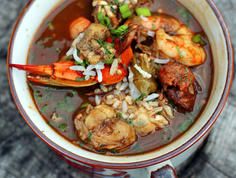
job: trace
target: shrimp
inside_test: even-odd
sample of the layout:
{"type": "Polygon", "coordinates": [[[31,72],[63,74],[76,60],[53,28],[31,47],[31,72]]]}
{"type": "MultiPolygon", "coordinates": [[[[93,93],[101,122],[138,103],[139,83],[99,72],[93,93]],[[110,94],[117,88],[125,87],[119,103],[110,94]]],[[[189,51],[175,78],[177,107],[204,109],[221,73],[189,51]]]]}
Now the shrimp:
{"type": "Polygon", "coordinates": [[[183,25],[176,33],[176,35],[172,36],[166,33],[164,29],[160,29],[156,31],[156,41],[158,50],[160,51],[163,56],[173,59],[187,66],[194,66],[199,65],[204,63],[206,59],[206,54],[203,48],[200,44],[197,44],[192,41],[193,33],[187,27],[183,25]]]}
{"type": "Polygon", "coordinates": [[[125,24],[129,26],[130,30],[126,37],[127,41],[126,39],[124,46],[129,46],[134,39],[140,40],[144,38],[142,37],[147,37],[150,31],[154,32],[154,37],[156,34],[155,43],[150,48],[150,50],[155,48],[156,54],[160,53],[162,57],[169,58],[173,59],[185,65],[190,66],[194,66],[199,65],[204,63],[206,59],[206,53],[201,45],[193,42],[191,38],[195,35],[189,28],[176,19],[167,15],[154,15],[149,17],[134,17],[131,19],[127,20],[125,24]]]}
{"type": "MultiPolygon", "coordinates": [[[[167,32],[171,34],[173,34],[180,29],[181,25],[181,23],[177,20],[174,18],[167,15],[152,15],[154,16],[144,17],[135,16],[132,18],[127,20],[125,23],[129,28],[129,33],[126,35],[124,45],[123,43],[124,49],[131,44],[133,40],[137,40],[137,41],[139,44],[141,40],[146,38],[150,32],[150,31],[155,34],[154,32],[160,29],[164,29],[167,32]]],[[[153,47],[150,47],[150,51],[151,49],[153,47]]]]}

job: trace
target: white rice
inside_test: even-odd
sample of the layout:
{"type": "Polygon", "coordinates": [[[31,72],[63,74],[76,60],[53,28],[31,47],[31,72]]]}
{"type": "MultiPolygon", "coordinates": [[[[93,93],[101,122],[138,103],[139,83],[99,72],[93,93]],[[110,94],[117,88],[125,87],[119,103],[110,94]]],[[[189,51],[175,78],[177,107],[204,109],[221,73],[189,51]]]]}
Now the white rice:
{"type": "Polygon", "coordinates": [[[96,105],[100,105],[101,104],[101,100],[102,100],[101,96],[97,95],[95,97],[95,101],[96,105]]]}
{"type": "Polygon", "coordinates": [[[134,100],[138,98],[141,94],[139,90],[137,88],[133,82],[133,79],[134,75],[131,69],[130,68],[129,66],[128,70],[129,68],[129,77],[128,75],[129,84],[130,94],[131,96],[134,100]]]}
{"type": "Polygon", "coordinates": [[[123,100],[122,105],[122,112],[126,113],[128,110],[128,106],[125,100],[124,102],[123,100]]]}
{"type": "Polygon", "coordinates": [[[110,71],[110,75],[114,75],[116,72],[118,68],[118,60],[116,59],[115,58],[111,66],[110,71]]]}
{"type": "Polygon", "coordinates": [[[170,59],[163,59],[155,58],[154,61],[155,63],[160,64],[166,64],[170,62],[170,59]]]}
{"type": "Polygon", "coordinates": [[[90,75],[85,75],[85,80],[89,80],[90,79],[90,75]]]}
{"type": "Polygon", "coordinates": [[[66,56],[72,56],[74,52],[74,48],[72,47],[67,51],[66,56]]]}
{"type": "Polygon", "coordinates": [[[140,16],[140,18],[144,21],[148,21],[148,18],[143,16],[140,16]]]}
{"type": "Polygon", "coordinates": [[[119,95],[121,92],[119,90],[115,90],[114,93],[115,95],[119,95]]]}
{"type": "Polygon", "coordinates": [[[96,71],[97,73],[98,81],[100,84],[103,80],[103,78],[102,73],[100,69],[97,69],[96,71]]]}
{"type": "Polygon", "coordinates": [[[124,84],[123,82],[119,89],[121,91],[125,90],[125,88],[126,90],[129,85],[128,82],[124,82],[124,84]]]}
{"type": "Polygon", "coordinates": [[[86,76],[87,75],[92,76],[96,76],[96,72],[94,71],[86,71],[82,74],[86,76]]]}
{"type": "Polygon", "coordinates": [[[104,92],[108,92],[108,88],[103,85],[100,85],[101,90],[104,92]]]}
{"type": "Polygon", "coordinates": [[[70,70],[79,71],[85,71],[86,70],[84,66],[75,65],[77,66],[72,66],[71,65],[70,70]]]}
{"type": "Polygon", "coordinates": [[[71,47],[75,49],[77,44],[83,39],[84,35],[84,33],[80,33],[74,40],[72,43],[72,46],[71,47]]]}
{"type": "Polygon", "coordinates": [[[155,36],[155,32],[153,31],[148,30],[147,35],[151,37],[154,37],[155,36]]]}
{"type": "Polygon", "coordinates": [[[73,57],[75,60],[76,61],[79,63],[83,63],[83,60],[79,57],[77,53],[77,49],[75,48],[73,51],[73,57]]]}
{"type": "Polygon", "coordinates": [[[151,74],[145,71],[139,66],[136,64],[135,63],[134,68],[145,78],[150,78],[153,76],[151,74]]]}
{"type": "Polygon", "coordinates": [[[160,94],[154,93],[149,95],[143,100],[146,101],[151,101],[158,98],[160,96],[158,95],[160,94]]]}

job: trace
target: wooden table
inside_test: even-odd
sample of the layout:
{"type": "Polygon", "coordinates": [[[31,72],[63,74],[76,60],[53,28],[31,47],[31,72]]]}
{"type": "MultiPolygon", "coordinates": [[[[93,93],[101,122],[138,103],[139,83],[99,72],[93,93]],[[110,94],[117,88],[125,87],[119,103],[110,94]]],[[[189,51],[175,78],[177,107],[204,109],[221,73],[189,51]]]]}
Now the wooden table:
{"type": "MultiPolygon", "coordinates": [[[[31,130],[26,124],[18,113],[12,101],[9,91],[7,82],[5,65],[6,61],[7,46],[12,25],[21,9],[27,0],[0,0],[0,87],[0,158],[0,178],[84,178],[91,177],[69,166],[51,151],[40,139],[35,136],[31,130]]],[[[236,96],[236,82],[234,82],[232,90],[227,105],[215,126],[204,148],[199,151],[193,160],[183,171],[179,172],[179,178],[225,178],[236,177],[236,96]]],[[[225,17],[230,29],[233,41],[236,42],[236,0],[215,0],[219,8],[225,17]]]]}

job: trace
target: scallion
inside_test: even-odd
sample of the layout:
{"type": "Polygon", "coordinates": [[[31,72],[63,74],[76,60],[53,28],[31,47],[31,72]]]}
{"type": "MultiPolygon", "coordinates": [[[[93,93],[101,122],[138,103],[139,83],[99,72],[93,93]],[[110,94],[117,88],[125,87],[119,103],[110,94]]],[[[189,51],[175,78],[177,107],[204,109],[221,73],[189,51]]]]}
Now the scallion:
{"type": "Polygon", "coordinates": [[[192,41],[195,43],[197,43],[203,46],[206,45],[206,42],[205,42],[200,34],[197,34],[192,37],[192,41]]]}
{"type": "Polygon", "coordinates": [[[119,8],[121,15],[123,19],[130,18],[128,17],[132,16],[132,12],[129,7],[128,4],[124,4],[119,7],[119,8]]]}
{"type": "Polygon", "coordinates": [[[145,17],[150,16],[151,16],[151,14],[150,10],[146,7],[138,7],[140,8],[136,8],[136,12],[138,16],[147,16],[145,17]]]}
{"type": "Polygon", "coordinates": [[[126,34],[128,31],[128,26],[126,25],[122,25],[116,29],[112,29],[111,31],[112,35],[118,36],[122,36],[126,34]]]}
{"type": "Polygon", "coordinates": [[[98,21],[103,25],[108,27],[109,29],[111,27],[111,23],[109,17],[103,15],[103,13],[99,12],[98,11],[97,17],[98,21]]]}

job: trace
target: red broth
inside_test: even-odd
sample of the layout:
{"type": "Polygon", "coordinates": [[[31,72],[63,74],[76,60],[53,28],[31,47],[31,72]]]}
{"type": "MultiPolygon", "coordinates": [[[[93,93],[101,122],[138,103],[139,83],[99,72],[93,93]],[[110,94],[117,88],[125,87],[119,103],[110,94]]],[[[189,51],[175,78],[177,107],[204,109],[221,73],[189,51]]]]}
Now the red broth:
{"type": "MultiPolygon", "coordinates": [[[[92,11],[91,0],[69,0],[58,8],[52,11],[48,17],[42,23],[36,34],[29,51],[28,62],[30,64],[49,64],[63,57],[70,47],[72,41],[69,34],[69,26],[71,22],[80,16],[83,16],[91,20],[93,19],[91,15],[92,11]]],[[[93,99],[85,96],[85,93],[88,92],[88,88],[81,88],[77,89],[69,88],[61,88],[41,86],[31,83],[29,83],[34,100],[41,114],[50,125],[54,129],[60,134],[73,143],[88,150],[96,152],[94,149],[81,142],[76,135],[73,123],[73,117],[78,111],[81,106],[81,104],[87,101],[93,102],[93,99]],[[60,119],[56,122],[51,118],[54,112],[60,119]]],[[[106,154],[123,155],[138,154],[156,149],[169,143],[185,132],[197,119],[206,105],[211,89],[211,83],[213,75],[212,58],[209,42],[205,47],[205,50],[207,54],[207,60],[203,65],[194,68],[193,71],[202,78],[203,90],[197,96],[196,103],[193,112],[184,114],[175,111],[175,118],[171,120],[169,126],[145,137],[139,137],[134,145],[125,151],[120,153],[108,153],[106,154]]],[[[207,42],[207,38],[202,28],[193,16],[180,4],[173,0],[157,0],[152,9],[153,12],[165,13],[175,17],[183,22],[195,32],[202,34],[207,42]]]]}

